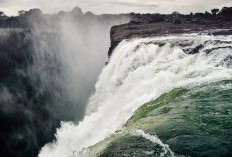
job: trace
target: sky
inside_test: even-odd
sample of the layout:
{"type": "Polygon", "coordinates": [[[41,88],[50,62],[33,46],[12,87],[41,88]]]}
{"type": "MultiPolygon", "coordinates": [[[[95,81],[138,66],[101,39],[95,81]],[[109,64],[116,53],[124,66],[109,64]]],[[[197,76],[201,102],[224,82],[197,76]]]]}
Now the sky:
{"type": "Polygon", "coordinates": [[[70,10],[76,6],[79,6],[85,12],[90,11],[96,14],[111,13],[126,13],[130,12],[147,13],[171,13],[174,11],[178,11],[182,13],[199,12],[209,11],[213,8],[221,8],[224,6],[232,6],[232,0],[0,0],[0,10],[4,12],[7,15],[17,15],[18,10],[28,10],[32,8],[39,8],[45,13],[56,13],[62,10],[66,11],[70,10]]]}

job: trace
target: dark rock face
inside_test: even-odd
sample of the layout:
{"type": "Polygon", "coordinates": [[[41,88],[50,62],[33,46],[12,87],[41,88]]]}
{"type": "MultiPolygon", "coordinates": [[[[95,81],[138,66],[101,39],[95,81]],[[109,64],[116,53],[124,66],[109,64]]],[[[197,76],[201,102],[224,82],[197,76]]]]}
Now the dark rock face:
{"type": "Polygon", "coordinates": [[[54,134],[59,126],[61,121],[68,121],[77,119],[81,119],[83,108],[65,93],[64,87],[61,81],[63,77],[61,73],[61,65],[58,53],[59,49],[60,39],[59,34],[52,32],[34,32],[30,30],[22,30],[18,31],[13,30],[4,35],[0,36],[0,124],[1,122],[0,131],[0,156],[9,157],[23,157],[27,156],[32,157],[37,155],[42,146],[54,139],[54,134]]]}
{"type": "MultiPolygon", "coordinates": [[[[60,98],[55,95],[55,93],[59,93],[59,86],[54,82],[45,90],[42,79],[34,68],[35,62],[34,54],[36,53],[34,46],[36,43],[31,31],[27,30],[20,32],[11,32],[7,38],[1,40],[0,47],[0,124],[1,122],[0,131],[0,156],[8,157],[17,156],[17,157],[34,156],[38,155],[38,150],[47,142],[52,140],[56,129],[59,125],[61,117],[52,113],[61,111],[56,110],[54,102],[60,98]]],[[[58,69],[54,73],[54,67],[48,68],[50,75],[54,74],[59,75],[58,69]]],[[[50,34],[51,38],[55,36],[50,34]]]]}
{"type": "Polygon", "coordinates": [[[28,63],[32,61],[32,57],[30,53],[32,50],[30,45],[32,45],[32,41],[27,39],[28,40],[24,40],[26,37],[30,32],[28,31],[24,31],[26,32],[21,32],[17,33],[15,32],[10,34],[5,40],[1,40],[0,50],[1,54],[0,59],[1,59],[0,66],[0,76],[1,78],[5,77],[10,74],[11,71],[18,66],[19,68],[22,66],[26,66],[26,64],[28,60],[28,63]],[[25,59],[26,57],[27,59],[27,60],[26,62],[25,59]],[[21,41],[23,42],[18,42],[21,41]]]}
{"type": "Polygon", "coordinates": [[[202,44],[195,47],[195,48],[184,50],[185,51],[187,52],[185,53],[191,54],[195,54],[199,52],[203,47],[204,49],[204,46],[202,44]]]}
{"type": "Polygon", "coordinates": [[[107,58],[107,49],[109,42],[108,37],[108,33],[112,25],[129,21],[128,17],[121,15],[95,15],[89,12],[84,15],[80,8],[76,7],[71,12],[63,12],[53,15],[45,15],[38,9],[32,9],[28,11],[20,11],[19,16],[15,17],[9,17],[0,15],[0,122],[2,125],[0,127],[0,156],[9,157],[32,157],[37,156],[40,149],[47,143],[52,141],[57,128],[59,128],[61,121],[78,121],[83,118],[87,101],[94,90],[95,79],[103,66],[104,62],[107,58]],[[86,78],[85,74],[94,69],[94,72],[86,78]],[[97,48],[95,47],[96,43],[102,44],[97,48]],[[80,60],[84,58],[82,63],[80,60]],[[66,60],[70,60],[69,64],[66,60]],[[96,56],[89,56],[93,54],[96,56]]]}

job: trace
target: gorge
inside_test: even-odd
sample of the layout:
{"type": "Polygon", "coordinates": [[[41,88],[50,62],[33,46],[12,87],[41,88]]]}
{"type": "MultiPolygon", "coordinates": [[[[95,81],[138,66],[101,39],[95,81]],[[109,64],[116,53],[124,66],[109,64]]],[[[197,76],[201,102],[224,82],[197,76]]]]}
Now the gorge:
{"type": "Polygon", "coordinates": [[[232,77],[231,64],[232,43],[231,16],[231,8],[223,8],[217,15],[206,12],[185,15],[174,13],[169,15],[159,14],[143,14],[95,15],[89,12],[84,13],[77,7],[69,12],[61,12],[55,15],[45,15],[36,8],[24,13],[17,17],[1,17],[0,40],[0,96],[1,144],[0,156],[31,156],[50,157],[76,157],[99,156],[104,157],[141,156],[203,156],[228,157],[232,155],[232,130],[231,81],[232,77]]]}

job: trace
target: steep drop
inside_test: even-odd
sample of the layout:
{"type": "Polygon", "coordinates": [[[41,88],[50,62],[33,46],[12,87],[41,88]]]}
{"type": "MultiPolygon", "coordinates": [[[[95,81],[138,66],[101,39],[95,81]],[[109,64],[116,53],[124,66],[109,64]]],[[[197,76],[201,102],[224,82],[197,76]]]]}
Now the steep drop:
{"type": "Polygon", "coordinates": [[[39,156],[44,157],[59,156],[63,157],[80,156],[88,156],[88,147],[92,146],[103,140],[117,130],[120,130],[127,121],[139,107],[145,103],[158,98],[159,96],[176,88],[187,87],[192,87],[203,84],[224,80],[232,80],[231,57],[232,53],[231,46],[232,40],[231,36],[212,36],[192,34],[186,35],[149,38],[128,40],[121,42],[112,55],[109,63],[105,68],[100,76],[96,85],[96,93],[90,98],[86,115],[83,121],[77,124],[70,122],[63,122],[61,127],[57,132],[56,137],[56,141],[43,147],[39,156]]]}

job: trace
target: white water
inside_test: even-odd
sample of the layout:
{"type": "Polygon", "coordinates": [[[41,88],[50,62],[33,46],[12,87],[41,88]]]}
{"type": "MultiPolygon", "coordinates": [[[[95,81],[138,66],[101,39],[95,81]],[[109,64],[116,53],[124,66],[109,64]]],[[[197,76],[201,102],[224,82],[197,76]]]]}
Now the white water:
{"type": "Polygon", "coordinates": [[[120,129],[139,107],[145,103],[158,97],[162,94],[175,88],[186,86],[188,85],[193,86],[200,83],[211,82],[232,78],[232,71],[227,57],[232,54],[231,48],[227,48],[216,50],[209,54],[202,52],[206,49],[211,49],[215,47],[222,47],[230,45],[232,43],[219,43],[215,41],[232,41],[232,37],[197,36],[195,33],[191,35],[160,37],[140,39],[136,39],[129,41],[123,41],[114,51],[110,61],[101,74],[96,85],[96,93],[90,98],[86,115],[83,121],[78,124],[71,122],[63,122],[61,128],[57,130],[56,141],[43,147],[39,155],[41,157],[79,157],[81,151],[103,140],[111,134],[120,129]],[[176,43],[188,43],[187,48],[196,46],[204,42],[204,48],[200,53],[192,55],[184,53],[181,46],[176,43]],[[167,43],[160,47],[156,44],[152,44],[151,42],[167,43]],[[213,42],[205,43],[209,40],[213,42]]]}
{"type": "Polygon", "coordinates": [[[174,153],[172,152],[168,145],[163,143],[158,137],[153,135],[147,134],[143,131],[141,130],[136,130],[131,133],[131,134],[135,136],[141,136],[146,139],[151,141],[151,142],[159,144],[163,149],[163,152],[161,152],[160,157],[162,157],[166,155],[167,153],[171,153],[170,154],[171,157],[175,157],[174,153]]]}

